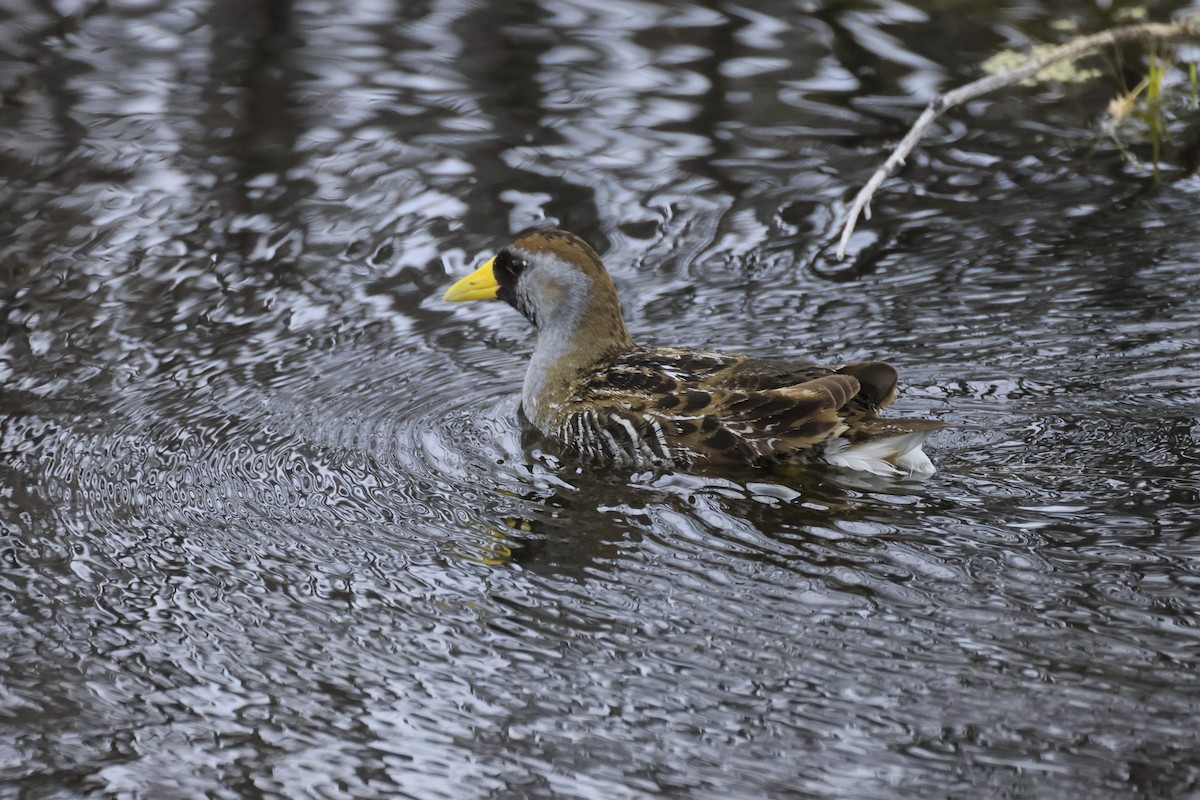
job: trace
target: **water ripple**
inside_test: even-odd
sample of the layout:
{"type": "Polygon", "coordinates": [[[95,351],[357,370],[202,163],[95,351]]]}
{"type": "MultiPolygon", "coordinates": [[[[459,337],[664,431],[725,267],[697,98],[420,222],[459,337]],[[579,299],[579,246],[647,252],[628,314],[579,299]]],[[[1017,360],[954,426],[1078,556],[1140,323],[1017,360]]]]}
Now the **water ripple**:
{"type": "Polygon", "coordinates": [[[332,15],[322,3],[274,4],[235,14],[203,0],[41,5],[2,0],[0,114],[12,135],[0,167],[6,233],[0,240],[0,535],[0,782],[23,796],[553,797],[746,796],[1187,796],[1196,790],[1197,617],[1200,612],[1194,510],[1200,502],[1195,179],[1151,184],[1093,129],[1094,88],[1068,86],[959,109],[942,120],[881,193],[847,263],[829,256],[845,202],[931,95],[970,77],[996,47],[1062,38],[1050,21],[1067,14],[1089,31],[1108,23],[1091,9],[1030,6],[945,13],[926,4],[668,5],[631,0],[523,5],[357,3],[332,15]],[[581,466],[520,426],[516,400],[533,332],[503,304],[445,305],[439,294],[519,229],[546,220],[577,230],[606,254],[638,341],[844,361],[887,358],[903,376],[895,412],[949,422],[928,446],[940,472],[925,482],[883,482],[818,471],[708,475],[634,473],[581,466]]]}

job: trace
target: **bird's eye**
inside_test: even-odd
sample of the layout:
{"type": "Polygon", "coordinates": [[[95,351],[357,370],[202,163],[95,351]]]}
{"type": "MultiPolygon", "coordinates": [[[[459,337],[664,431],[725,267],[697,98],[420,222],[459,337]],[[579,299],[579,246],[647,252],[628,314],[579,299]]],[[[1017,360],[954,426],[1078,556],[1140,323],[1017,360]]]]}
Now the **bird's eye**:
{"type": "Polygon", "coordinates": [[[495,258],[493,265],[494,276],[502,291],[506,290],[511,292],[515,284],[527,266],[525,260],[506,249],[499,252],[495,258]]]}

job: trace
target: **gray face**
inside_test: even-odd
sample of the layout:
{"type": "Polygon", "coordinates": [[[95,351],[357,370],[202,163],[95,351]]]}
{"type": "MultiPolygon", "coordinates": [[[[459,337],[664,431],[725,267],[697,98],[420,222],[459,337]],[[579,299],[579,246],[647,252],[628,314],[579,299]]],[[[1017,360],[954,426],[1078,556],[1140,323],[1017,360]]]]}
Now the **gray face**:
{"type": "Polygon", "coordinates": [[[534,254],[514,248],[506,248],[497,254],[492,268],[499,287],[497,297],[512,305],[540,330],[552,328],[567,334],[577,325],[587,304],[591,279],[576,266],[566,262],[549,253],[534,254]]]}

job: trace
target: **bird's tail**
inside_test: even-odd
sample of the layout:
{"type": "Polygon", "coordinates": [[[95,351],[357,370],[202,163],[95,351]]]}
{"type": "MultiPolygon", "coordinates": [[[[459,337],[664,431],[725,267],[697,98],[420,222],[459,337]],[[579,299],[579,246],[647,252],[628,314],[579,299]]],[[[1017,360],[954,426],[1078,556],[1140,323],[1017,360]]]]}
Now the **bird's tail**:
{"type": "Polygon", "coordinates": [[[924,422],[918,429],[855,442],[842,438],[833,439],[827,445],[823,456],[826,463],[852,470],[866,472],[885,477],[927,477],[937,471],[922,446],[928,434],[944,425],[931,421],[897,421],[892,421],[892,426],[907,427],[924,422]]]}

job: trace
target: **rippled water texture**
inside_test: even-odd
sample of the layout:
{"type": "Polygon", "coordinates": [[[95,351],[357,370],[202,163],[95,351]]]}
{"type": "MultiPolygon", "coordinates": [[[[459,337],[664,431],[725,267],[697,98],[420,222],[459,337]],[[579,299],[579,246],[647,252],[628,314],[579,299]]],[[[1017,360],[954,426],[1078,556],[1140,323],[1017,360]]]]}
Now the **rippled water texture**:
{"type": "MultiPolygon", "coordinates": [[[[1066,38],[1057,17],[1092,32],[1111,23],[1127,3],[750,2],[311,2],[3,0],[0,25],[0,281],[0,796],[7,798],[486,797],[1200,797],[1200,179],[1168,164],[1160,186],[1102,133],[1115,81],[1015,90],[950,113],[884,190],[844,264],[826,256],[844,204],[932,95],[972,79],[993,51],[1066,38]],[[503,304],[444,304],[442,290],[521,228],[546,218],[586,236],[607,257],[639,340],[845,361],[876,355],[899,365],[905,389],[895,411],[949,422],[928,448],[941,471],[927,482],[870,483],[832,474],[657,475],[583,471],[519,429],[516,400],[532,331],[503,304]]],[[[1184,9],[1152,3],[1153,19],[1184,9]]]]}

